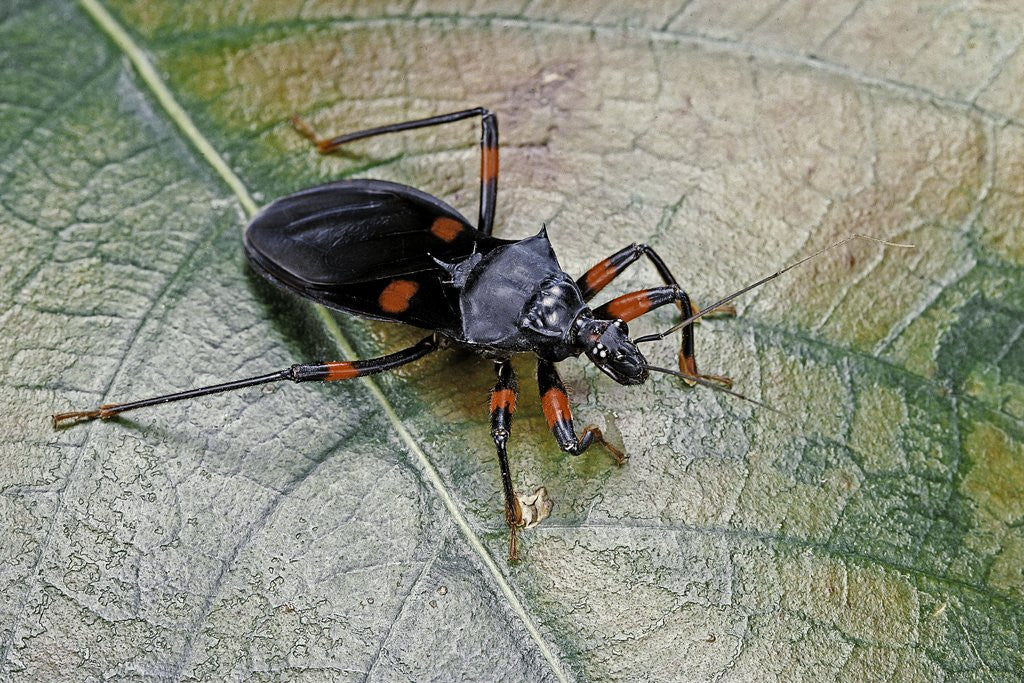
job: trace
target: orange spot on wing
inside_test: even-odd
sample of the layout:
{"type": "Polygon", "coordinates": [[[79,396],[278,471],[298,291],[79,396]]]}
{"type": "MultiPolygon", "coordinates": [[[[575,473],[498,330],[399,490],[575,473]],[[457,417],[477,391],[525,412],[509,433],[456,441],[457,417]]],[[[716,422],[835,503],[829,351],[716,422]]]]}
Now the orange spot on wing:
{"type": "Polygon", "coordinates": [[[560,388],[554,387],[546,392],[541,398],[542,409],[549,427],[552,428],[560,422],[564,422],[571,421],[571,412],[567,395],[560,388]]]}
{"type": "Polygon", "coordinates": [[[496,147],[490,149],[486,148],[482,150],[481,163],[481,181],[485,183],[497,178],[499,161],[498,150],[496,147]]]}
{"type": "Polygon", "coordinates": [[[419,284],[413,281],[407,280],[392,280],[381,293],[378,300],[381,310],[387,313],[401,313],[405,311],[409,308],[411,298],[415,295],[419,288],[419,284]]]}
{"type": "Polygon", "coordinates": [[[628,322],[642,315],[650,310],[651,305],[651,301],[646,292],[634,292],[617,298],[608,303],[606,310],[609,316],[628,322]]]}
{"type": "Polygon", "coordinates": [[[430,231],[433,235],[445,242],[450,242],[454,240],[463,229],[463,225],[457,220],[444,216],[440,216],[434,220],[431,226],[430,231]]]}
{"type": "Polygon", "coordinates": [[[515,392],[510,389],[504,389],[492,392],[491,397],[490,412],[493,413],[498,410],[502,409],[506,409],[510,412],[514,412],[515,402],[515,392]]]}
{"type": "Polygon", "coordinates": [[[610,259],[605,259],[590,269],[585,275],[584,280],[587,287],[591,292],[595,292],[608,284],[616,275],[617,269],[610,259]]]}
{"type": "Polygon", "coordinates": [[[324,381],[332,381],[352,379],[359,376],[359,370],[350,362],[331,362],[325,364],[327,368],[327,375],[324,381]]]}

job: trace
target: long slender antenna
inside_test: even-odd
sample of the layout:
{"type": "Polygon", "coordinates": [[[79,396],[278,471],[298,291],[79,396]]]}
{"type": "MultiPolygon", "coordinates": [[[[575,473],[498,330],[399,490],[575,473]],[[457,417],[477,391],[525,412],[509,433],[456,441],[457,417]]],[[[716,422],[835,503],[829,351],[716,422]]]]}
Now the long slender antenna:
{"type": "Polygon", "coordinates": [[[824,253],[856,239],[863,239],[871,241],[887,246],[901,248],[914,248],[915,245],[890,242],[877,238],[860,234],[854,234],[827,247],[821,249],[787,266],[776,272],[749,285],[702,309],[697,313],[662,332],[643,336],[635,339],[635,343],[651,342],[660,340],[720,307],[732,301],[743,294],[764,284],[824,253]]]}
{"type": "Polygon", "coordinates": [[[751,398],[698,376],[647,364],[646,369],[676,376],[695,383],[730,395],[737,398],[779,414],[790,419],[794,419],[792,416],[767,404],[751,398]]]}

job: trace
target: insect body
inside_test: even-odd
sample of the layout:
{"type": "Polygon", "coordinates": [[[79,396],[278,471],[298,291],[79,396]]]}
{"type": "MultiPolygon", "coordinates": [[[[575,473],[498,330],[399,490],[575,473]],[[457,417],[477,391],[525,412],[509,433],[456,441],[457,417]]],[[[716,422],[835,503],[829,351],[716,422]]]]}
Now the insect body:
{"type": "MultiPolygon", "coordinates": [[[[381,373],[414,361],[441,347],[457,345],[494,360],[497,379],[490,396],[491,432],[500,466],[510,538],[509,558],[517,558],[517,529],[542,520],[550,507],[535,497],[524,506],[516,496],[509,467],[507,448],[518,389],[510,358],[516,353],[533,353],[537,357],[542,409],[556,442],[566,452],[577,456],[597,442],[622,463],[625,455],[604,439],[598,427],[590,426],[577,433],[556,363],[583,354],[608,376],[625,386],[644,383],[651,369],[677,375],[694,384],[729,385],[727,378],[698,374],[694,354],[693,321],[721,307],[749,287],[698,312],[663,261],[648,245],[632,244],[607,257],[576,280],[561,269],[545,230],[520,241],[492,237],[498,170],[498,130],[496,117],[484,108],[476,108],[321,140],[299,119],[292,123],[324,153],[361,138],[481,116],[481,190],[477,227],[440,199],[405,185],[377,180],[343,180],[301,191],[273,202],[254,218],[245,233],[245,251],[254,269],[273,283],[328,307],[370,318],[405,323],[431,331],[411,347],[374,359],[295,365],[273,373],[179,393],[52,416],[55,423],[97,418],[107,419],[128,410],[276,381],[338,381],[381,373]],[[592,309],[587,303],[625,269],[643,257],[652,262],[663,285],[626,294],[592,309]],[[633,341],[629,335],[627,322],[668,303],[676,305],[686,318],[670,330],[633,341]],[[679,372],[649,365],[636,344],[660,339],[679,328],[683,330],[679,372]]],[[[776,277],[788,267],[754,285],[776,277]]]]}

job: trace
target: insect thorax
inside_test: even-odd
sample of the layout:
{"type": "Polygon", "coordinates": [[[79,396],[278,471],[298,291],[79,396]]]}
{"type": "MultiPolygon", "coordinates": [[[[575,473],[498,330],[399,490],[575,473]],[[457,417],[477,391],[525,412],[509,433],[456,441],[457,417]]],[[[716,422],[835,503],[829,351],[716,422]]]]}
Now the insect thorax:
{"type": "Polygon", "coordinates": [[[571,344],[570,333],[573,322],[586,305],[573,279],[561,269],[543,230],[539,235],[493,250],[476,266],[467,281],[460,298],[465,342],[507,352],[531,352],[550,360],[560,360],[579,353],[571,344]]]}

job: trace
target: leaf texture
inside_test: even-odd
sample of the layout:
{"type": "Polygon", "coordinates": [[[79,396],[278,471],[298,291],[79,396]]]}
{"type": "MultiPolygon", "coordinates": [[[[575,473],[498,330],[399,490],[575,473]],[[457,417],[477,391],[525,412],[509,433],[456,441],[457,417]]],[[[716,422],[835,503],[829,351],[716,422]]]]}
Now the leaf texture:
{"type": "MultiPolygon", "coordinates": [[[[507,3],[130,2],[74,4],[10,2],[0,22],[0,243],[0,387],[0,492],[0,675],[6,678],[322,679],[1003,680],[1020,679],[1024,598],[1024,128],[1024,12],[1013,3],[807,2],[507,3]],[[697,329],[700,368],[733,376],[738,389],[789,414],[789,419],[657,376],[644,387],[618,387],[581,361],[562,364],[578,420],[620,435],[631,458],[621,470],[599,451],[572,460],[553,445],[538,404],[531,360],[516,359],[522,386],[512,441],[512,466],[521,493],[545,485],[557,502],[552,517],[523,536],[525,562],[507,566],[500,481],[486,426],[490,363],[448,351],[375,381],[252,390],[130,414],[124,419],[51,432],[47,414],[271,371],[299,361],[384,354],[418,338],[415,331],[328,315],[278,292],[247,271],[239,244],[249,205],[340,176],[379,177],[418,186],[475,216],[478,131],[471,122],[368,140],[322,158],[287,125],[293,113],[331,134],[479,105],[498,112],[503,140],[497,235],[528,236],[546,223],[564,268],[575,274],[634,240],[653,245],[696,299],[706,303],[854,231],[916,245],[911,252],[858,243],[827,255],[740,300],[737,319],[707,321],[697,329]]],[[[615,282],[614,294],[657,284],[653,270],[641,264],[615,282]]],[[[652,332],[674,321],[666,309],[631,327],[652,332]]],[[[675,363],[674,341],[650,352],[655,364],[675,363]]]]}

